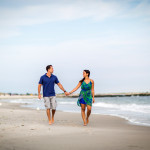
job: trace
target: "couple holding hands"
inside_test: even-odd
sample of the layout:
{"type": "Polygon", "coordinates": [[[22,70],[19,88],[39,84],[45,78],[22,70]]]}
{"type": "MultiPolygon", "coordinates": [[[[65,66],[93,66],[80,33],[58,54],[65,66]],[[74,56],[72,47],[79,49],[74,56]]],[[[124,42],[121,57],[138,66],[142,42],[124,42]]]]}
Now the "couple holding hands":
{"type": "Polygon", "coordinates": [[[68,92],[64,89],[62,85],[59,81],[57,77],[58,76],[53,75],[53,72],[54,70],[52,65],[48,65],[46,68],[47,72],[40,78],[38,88],[38,98],[41,99],[41,93],[40,95],[41,90],[41,86],[43,86],[43,97],[47,115],[48,117],[49,122],[50,126],[53,122],[54,124],[54,117],[56,109],[57,103],[55,93],[54,85],[57,84],[62,91],[64,91],[65,95],[67,96],[71,94],[77,90],[81,87],[81,89],[77,103],[77,105],[81,107],[81,113],[84,125],[85,127],[89,122],[89,117],[91,113],[92,103],[96,102],[95,101],[94,96],[94,81],[88,77],[90,76],[90,70],[84,70],[83,73],[83,79],[79,81],[78,85],[72,90],[73,91],[68,92]],[[85,112],[87,106],[87,115],[85,115],[85,112]],[[50,108],[52,111],[52,113],[50,113],[50,108]]]}

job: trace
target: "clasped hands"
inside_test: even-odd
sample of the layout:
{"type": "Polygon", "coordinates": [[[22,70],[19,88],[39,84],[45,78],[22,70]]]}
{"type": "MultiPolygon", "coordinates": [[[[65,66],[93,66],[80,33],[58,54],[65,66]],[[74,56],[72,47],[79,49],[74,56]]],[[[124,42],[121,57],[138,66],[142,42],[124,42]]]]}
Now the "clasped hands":
{"type": "Polygon", "coordinates": [[[69,92],[65,92],[65,95],[68,96],[72,93],[69,92]]]}

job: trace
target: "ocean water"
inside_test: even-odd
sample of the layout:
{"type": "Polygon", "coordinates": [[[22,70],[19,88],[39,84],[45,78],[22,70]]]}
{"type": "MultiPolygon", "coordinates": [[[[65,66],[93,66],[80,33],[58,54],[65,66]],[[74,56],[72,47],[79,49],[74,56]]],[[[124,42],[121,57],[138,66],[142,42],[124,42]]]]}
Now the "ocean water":
{"type": "MultiPolygon", "coordinates": [[[[130,123],[138,125],[149,126],[150,126],[150,96],[132,96],[130,97],[96,97],[95,99],[95,103],[93,104],[92,111],[93,114],[99,114],[116,116],[127,119],[130,123]]],[[[60,110],[66,112],[73,112],[80,113],[80,108],[81,107],[77,106],[77,99],[79,98],[70,98],[66,97],[64,98],[57,98],[57,110],[60,110]]],[[[1,101],[6,101],[12,103],[22,103],[22,107],[28,107],[39,110],[41,109],[45,109],[43,99],[42,100],[36,99],[7,99],[3,100],[0,100],[1,101]]]]}

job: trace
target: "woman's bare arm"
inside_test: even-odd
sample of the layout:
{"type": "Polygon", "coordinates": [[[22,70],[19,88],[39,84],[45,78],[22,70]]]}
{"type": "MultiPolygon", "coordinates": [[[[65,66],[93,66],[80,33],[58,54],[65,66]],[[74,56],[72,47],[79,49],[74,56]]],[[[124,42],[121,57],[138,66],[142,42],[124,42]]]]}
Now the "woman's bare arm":
{"type": "Polygon", "coordinates": [[[81,85],[81,82],[79,82],[77,86],[70,92],[69,93],[71,94],[77,90],[81,85]]]}
{"type": "Polygon", "coordinates": [[[94,95],[95,95],[94,92],[94,80],[91,80],[92,84],[92,89],[91,89],[93,100],[93,104],[95,102],[94,95]]]}

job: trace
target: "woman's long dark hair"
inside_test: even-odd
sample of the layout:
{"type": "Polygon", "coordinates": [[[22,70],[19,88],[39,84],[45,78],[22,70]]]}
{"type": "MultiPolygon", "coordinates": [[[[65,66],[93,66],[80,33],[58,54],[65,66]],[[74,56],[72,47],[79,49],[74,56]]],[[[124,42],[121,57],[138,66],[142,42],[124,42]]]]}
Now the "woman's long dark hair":
{"type": "MultiPolygon", "coordinates": [[[[90,71],[88,70],[84,70],[87,74],[88,72],[88,78],[90,75],[90,71]]],[[[82,82],[81,83],[86,79],[84,78],[82,79],[78,82],[82,82]]]]}

